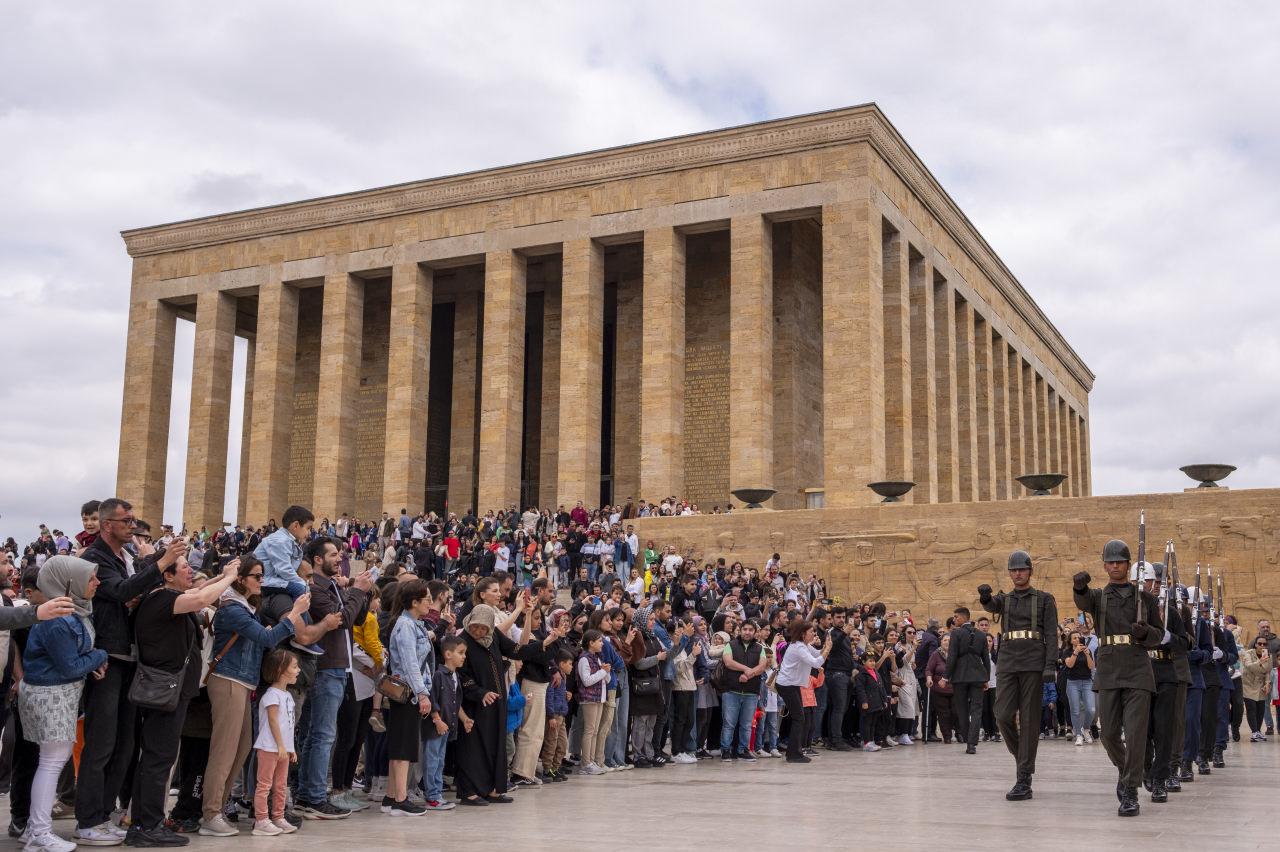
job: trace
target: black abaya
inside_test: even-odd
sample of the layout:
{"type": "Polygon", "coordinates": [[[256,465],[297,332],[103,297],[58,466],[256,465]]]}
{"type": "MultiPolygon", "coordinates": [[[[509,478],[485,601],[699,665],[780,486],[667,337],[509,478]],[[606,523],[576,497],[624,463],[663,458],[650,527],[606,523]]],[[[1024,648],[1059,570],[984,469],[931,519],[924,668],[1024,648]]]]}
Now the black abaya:
{"type": "Polygon", "coordinates": [[[484,796],[506,792],[508,763],[506,748],[507,692],[504,657],[529,661],[541,661],[543,657],[541,643],[518,646],[502,633],[494,631],[489,648],[484,647],[464,630],[463,635],[467,650],[465,661],[458,671],[462,695],[462,709],[474,723],[469,733],[460,727],[457,741],[455,783],[459,797],[484,796]],[[491,691],[499,697],[486,707],[482,703],[484,695],[491,691]]]}

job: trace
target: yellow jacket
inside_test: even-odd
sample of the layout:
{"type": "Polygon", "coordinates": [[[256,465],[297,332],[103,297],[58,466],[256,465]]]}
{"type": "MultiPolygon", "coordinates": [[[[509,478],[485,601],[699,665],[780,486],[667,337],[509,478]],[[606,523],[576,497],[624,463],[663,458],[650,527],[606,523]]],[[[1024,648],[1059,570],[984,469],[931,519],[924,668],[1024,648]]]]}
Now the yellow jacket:
{"type": "Polygon", "coordinates": [[[385,666],[384,649],[379,637],[379,626],[377,617],[374,611],[370,609],[363,623],[353,628],[353,635],[355,643],[361,647],[378,666],[385,666]]]}

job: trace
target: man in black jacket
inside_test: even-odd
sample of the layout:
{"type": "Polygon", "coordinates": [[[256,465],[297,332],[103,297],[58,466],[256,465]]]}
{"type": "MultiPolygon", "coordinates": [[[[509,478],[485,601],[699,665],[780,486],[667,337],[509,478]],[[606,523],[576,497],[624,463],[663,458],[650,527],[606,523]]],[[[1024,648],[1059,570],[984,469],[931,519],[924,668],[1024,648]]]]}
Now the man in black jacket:
{"type": "Polygon", "coordinates": [[[953,688],[953,706],[958,719],[959,734],[966,740],[966,754],[975,754],[982,714],[983,696],[990,678],[991,662],[985,635],[976,629],[971,620],[970,611],[961,605],[953,611],[959,625],[952,630],[943,686],[949,682],[953,688]]]}
{"type": "Polygon", "coordinates": [[[831,638],[832,646],[825,668],[828,707],[826,748],[836,751],[848,751],[852,749],[843,741],[842,730],[845,716],[848,709],[855,663],[849,636],[846,632],[847,612],[843,606],[836,606],[831,610],[832,626],[827,635],[831,638]]]}
{"type": "MultiPolygon", "coordinates": [[[[920,632],[919,639],[915,654],[915,665],[914,670],[918,676],[918,694],[922,696],[928,696],[927,687],[925,681],[925,672],[928,661],[933,653],[940,647],[939,624],[935,618],[929,618],[926,629],[920,632]]],[[[926,742],[937,742],[941,740],[934,734],[936,724],[936,714],[931,712],[924,720],[924,726],[923,737],[926,742]]]]}
{"type": "Polygon", "coordinates": [[[143,553],[138,561],[125,550],[137,521],[130,503],[115,496],[99,504],[99,537],[83,552],[82,557],[98,566],[96,574],[99,584],[95,597],[92,616],[95,630],[95,646],[108,654],[107,674],[100,680],[90,678],[85,685],[84,748],[82,752],[76,792],[76,842],[88,845],[107,845],[115,835],[122,841],[125,834],[109,822],[134,750],[134,708],[127,697],[136,666],[129,625],[130,610],[139,597],[162,584],[162,573],[174,565],[186,552],[186,541],[177,538],[162,553],[143,553]]]}

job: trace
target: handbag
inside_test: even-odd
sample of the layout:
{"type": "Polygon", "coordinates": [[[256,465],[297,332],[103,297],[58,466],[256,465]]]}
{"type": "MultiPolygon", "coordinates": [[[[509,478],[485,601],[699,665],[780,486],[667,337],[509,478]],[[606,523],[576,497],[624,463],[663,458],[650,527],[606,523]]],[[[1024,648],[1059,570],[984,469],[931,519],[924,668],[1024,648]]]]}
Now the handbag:
{"type": "Polygon", "coordinates": [[[181,693],[188,663],[197,642],[193,641],[190,645],[179,670],[172,672],[139,661],[136,665],[135,673],[128,692],[128,698],[136,707],[164,712],[172,712],[176,709],[181,693]]]}
{"type": "Polygon", "coordinates": [[[408,704],[413,697],[412,689],[406,680],[399,676],[383,671],[377,678],[374,684],[375,691],[389,700],[401,704],[408,704]]]}
{"type": "Polygon", "coordinates": [[[659,678],[655,675],[646,675],[633,678],[632,683],[633,692],[637,695],[654,695],[659,694],[660,690],[659,678]]]}

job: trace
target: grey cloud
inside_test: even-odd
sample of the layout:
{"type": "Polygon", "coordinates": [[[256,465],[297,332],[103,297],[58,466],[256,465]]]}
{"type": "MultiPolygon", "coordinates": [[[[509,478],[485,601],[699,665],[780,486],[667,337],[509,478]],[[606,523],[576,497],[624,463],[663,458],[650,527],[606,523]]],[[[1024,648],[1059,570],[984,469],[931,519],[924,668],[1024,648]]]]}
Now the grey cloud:
{"type": "MultiPolygon", "coordinates": [[[[1241,466],[1228,483],[1239,488],[1280,483],[1276,449],[1279,290],[1270,279],[1280,265],[1279,110],[1271,81],[1280,76],[1279,9],[1253,4],[1140,3],[883,5],[730,3],[333,5],[231,2],[197,14],[183,4],[5,4],[4,50],[0,50],[0,235],[0,399],[10,417],[0,422],[0,534],[26,537],[40,520],[73,527],[79,501],[111,490],[114,474],[130,266],[116,231],[215,212],[468,170],[866,101],[877,102],[1100,378],[1091,401],[1095,491],[1101,493],[1178,489],[1188,484],[1178,465],[1217,459],[1241,466]]],[[[187,328],[176,359],[168,516],[180,512],[190,342],[187,328]]]]}

